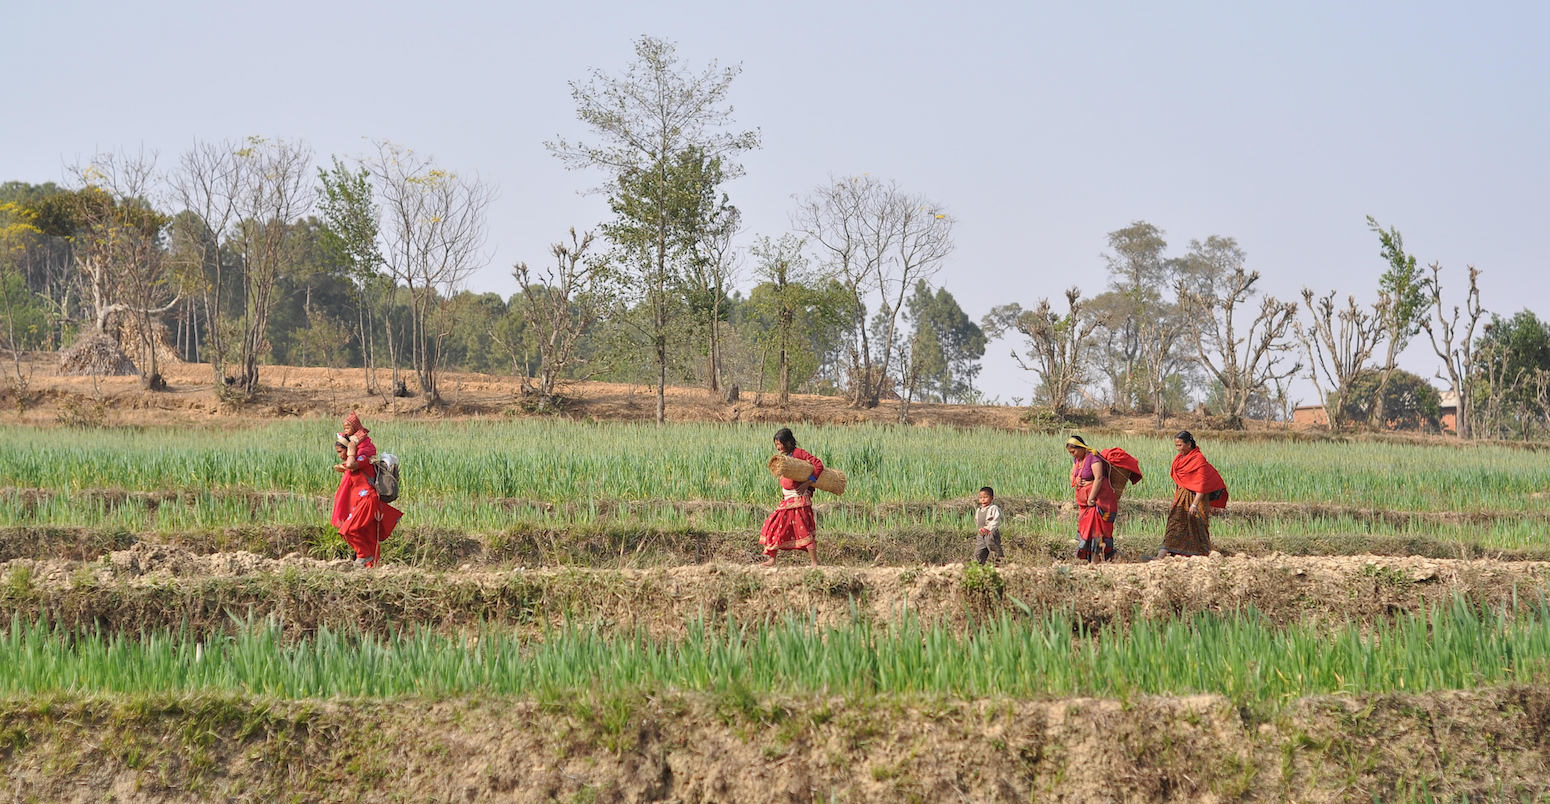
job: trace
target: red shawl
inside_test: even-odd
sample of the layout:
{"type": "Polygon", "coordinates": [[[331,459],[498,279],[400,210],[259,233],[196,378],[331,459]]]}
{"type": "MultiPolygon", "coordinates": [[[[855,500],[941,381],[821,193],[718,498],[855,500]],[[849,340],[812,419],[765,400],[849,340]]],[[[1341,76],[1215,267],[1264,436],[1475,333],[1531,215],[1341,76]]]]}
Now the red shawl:
{"type": "Polygon", "coordinates": [[[1143,476],[1137,460],[1122,449],[1117,447],[1113,447],[1098,451],[1100,458],[1111,465],[1125,470],[1132,475],[1131,484],[1139,484],[1143,476]]]}
{"type": "Polygon", "coordinates": [[[1197,447],[1184,454],[1176,456],[1173,460],[1170,475],[1176,484],[1194,493],[1208,495],[1220,490],[1222,494],[1208,501],[1211,506],[1217,508],[1225,508],[1228,500],[1225,482],[1217,471],[1205,458],[1202,452],[1197,447]]]}

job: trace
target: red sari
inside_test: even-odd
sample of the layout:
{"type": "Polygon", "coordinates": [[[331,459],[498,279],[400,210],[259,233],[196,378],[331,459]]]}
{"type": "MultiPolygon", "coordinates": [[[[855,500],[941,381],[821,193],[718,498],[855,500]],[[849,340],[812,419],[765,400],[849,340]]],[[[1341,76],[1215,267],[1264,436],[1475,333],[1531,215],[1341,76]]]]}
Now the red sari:
{"type": "Polygon", "coordinates": [[[402,515],[401,511],[380,501],[371,483],[377,471],[369,459],[377,453],[368,437],[361,436],[356,449],[355,465],[343,473],[335,497],[331,523],[356,552],[357,558],[376,560],[380,557],[380,542],[389,537],[402,515]]]}
{"type": "MultiPolygon", "coordinates": [[[[800,493],[795,489],[799,482],[782,477],[779,481],[783,497],[781,501],[765,521],[761,529],[760,540],[764,555],[774,557],[779,550],[804,550],[816,544],[816,520],[811,502],[812,494],[811,488],[800,493]]],[[[813,479],[823,472],[823,464],[817,457],[798,447],[790,453],[791,457],[808,462],[814,467],[813,479]]]]}
{"type": "Polygon", "coordinates": [[[1078,559],[1088,559],[1102,543],[1104,558],[1111,558],[1116,550],[1113,545],[1114,523],[1117,505],[1115,493],[1108,477],[1108,466],[1097,454],[1089,452],[1081,461],[1074,460],[1071,475],[1071,484],[1080,511],[1079,536],[1082,541],[1077,553],[1078,559]],[[1098,483],[1096,504],[1092,503],[1092,484],[1098,483]]]}

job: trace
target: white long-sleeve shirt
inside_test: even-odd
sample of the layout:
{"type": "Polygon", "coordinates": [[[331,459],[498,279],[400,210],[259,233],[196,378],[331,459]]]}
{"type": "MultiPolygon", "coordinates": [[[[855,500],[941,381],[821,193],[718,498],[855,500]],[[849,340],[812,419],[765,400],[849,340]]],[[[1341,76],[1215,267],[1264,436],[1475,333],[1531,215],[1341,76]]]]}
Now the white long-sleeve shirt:
{"type": "Polygon", "coordinates": [[[999,526],[1001,519],[1001,512],[998,505],[991,503],[991,504],[978,506],[975,514],[976,530],[983,530],[992,535],[999,534],[999,526]]]}

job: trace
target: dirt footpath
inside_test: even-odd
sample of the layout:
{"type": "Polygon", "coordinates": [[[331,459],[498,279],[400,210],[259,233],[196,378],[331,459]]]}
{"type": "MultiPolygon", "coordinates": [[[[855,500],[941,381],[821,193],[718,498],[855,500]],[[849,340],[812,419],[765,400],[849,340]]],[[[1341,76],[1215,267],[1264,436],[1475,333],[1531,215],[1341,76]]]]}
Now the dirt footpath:
{"type": "Polygon", "coordinates": [[[634,570],[561,567],[503,570],[477,568],[437,572],[390,564],[378,570],[357,570],[346,561],[322,561],[294,555],[276,559],[243,552],[199,554],[162,545],[142,543],[91,561],[18,559],[0,564],[0,621],[15,615],[127,632],[148,628],[229,629],[237,616],[276,617],[302,633],[322,625],[387,630],[417,623],[450,630],[493,621],[539,630],[572,618],[667,635],[682,633],[686,621],[703,614],[730,615],[742,622],[776,621],[789,615],[816,616],[821,624],[842,624],[855,615],[886,623],[904,616],[959,626],[1004,612],[1015,617],[1060,609],[1091,625],[1253,609],[1274,622],[1373,622],[1461,599],[1481,608],[1511,608],[1543,603],[1550,580],[1550,563],[1364,556],[1318,557],[1298,556],[1179,558],[1130,564],[1006,566],[990,573],[962,565],[899,567],[782,567],[770,570],[744,565],[710,564],[634,570]]]}

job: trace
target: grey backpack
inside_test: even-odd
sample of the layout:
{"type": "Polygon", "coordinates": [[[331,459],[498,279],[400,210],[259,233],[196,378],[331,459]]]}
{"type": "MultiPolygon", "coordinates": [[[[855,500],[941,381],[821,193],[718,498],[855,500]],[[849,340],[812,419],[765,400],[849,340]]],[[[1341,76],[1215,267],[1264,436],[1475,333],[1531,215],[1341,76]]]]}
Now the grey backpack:
{"type": "Polygon", "coordinates": [[[376,469],[375,476],[371,483],[382,503],[393,503],[399,497],[400,491],[399,459],[391,454],[383,453],[373,457],[372,462],[376,469]]]}

